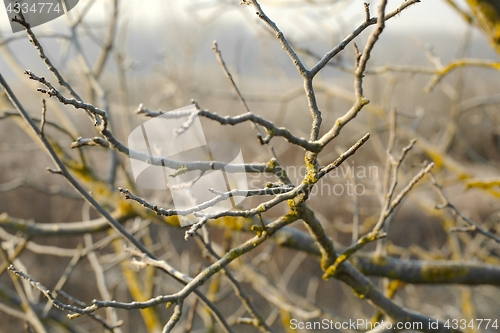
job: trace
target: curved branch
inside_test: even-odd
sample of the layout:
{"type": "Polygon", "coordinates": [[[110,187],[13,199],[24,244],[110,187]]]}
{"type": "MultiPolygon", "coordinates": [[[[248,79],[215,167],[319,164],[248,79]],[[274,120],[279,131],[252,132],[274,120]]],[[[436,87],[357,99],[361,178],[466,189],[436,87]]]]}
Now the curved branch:
{"type": "MultiPolygon", "coordinates": [[[[6,213],[0,214],[0,227],[6,228],[10,228],[21,231],[28,236],[54,236],[81,235],[87,233],[93,233],[109,229],[109,223],[105,217],[100,218],[88,221],[74,222],[41,223],[15,218],[10,216],[6,213]]],[[[110,214],[115,220],[121,223],[136,215],[130,212],[124,214],[121,210],[117,210],[110,214]]]]}

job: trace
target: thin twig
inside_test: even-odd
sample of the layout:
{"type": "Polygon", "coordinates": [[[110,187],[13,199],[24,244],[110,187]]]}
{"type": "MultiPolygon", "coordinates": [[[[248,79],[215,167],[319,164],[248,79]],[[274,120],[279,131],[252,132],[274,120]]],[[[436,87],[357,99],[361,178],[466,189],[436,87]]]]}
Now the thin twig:
{"type": "MultiPolygon", "coordinates": [[[[250,315],[252,316],[252,320],[251,325],[252,325],[258,328],[263,332],[273,332],[273,330],[267,325],[255,306],[252,303],[249,298],[244,291],[241,285],[227,268],[222,270],[223,274],[229,279],[230,283],[234,290],[236,295],[241,301],[250,315]]],[[[209,255],[212,259],[214,261],[221,259],[213,249],[209,243],[197,234],[198,239],[209,255]]]]}
{"type": "MultiPolygon", "coordinates": [[[[218,62],[224,73],[228,79],[238,99],[244,108],[247,113],[252,113],[245,99],[242,95],[226,65],[221,53],[219,49],[216,41],[214,41],[212,45],[212,49],[216,56],[218,62]]],[[[278,161],[279,160],[275,151],[274,147],[270,143],[268,139],[266,143],[263,139],[264,137],[261,128],[257,126],[253,121],[252,124],[253,129],[257,132],[257,136],[261,144],[265,144],[269,149],[272,156],[278,161]]]]}
{"type": "Polygon", "coordinates": [[[46,113],[47,109],[46,107],[46,103],[45,99],[42,99],[42,109],[40,125],[40,135],[43,136],[44,134],[44,128],[46,120],[46,113]]]}
{"type": "Polygon", "coordinates": [[[9,271],[22,278],[29,282],[34,288],[39,290],[55,307],[59,309],[82,314],[95,311],[97,308],[95,305],[91,306],[92,310],[89,310],[89,308],[83,309],[71,305],[65,304],[57,300],[47,288],[39,282],[38,282],[28,275],[23,272],[18,270],[11,264],[8,268],[9,271]]]}
{"type": "Polygon", "coordinates": [[[178,301],[175,306],[174,308],[174,312],[167,323],[164,327],[162,331],[162,333],[170,333],[174,327],[179,321],[181,317],[182,313],[182,309],[183,303],[182,301],[178,301]]]}
{"type": "Polygon", "coordinates": [[[440,209],[447,208],[451,209],[456,216],[458,216],[470,226],[467,230],[461,229],[454,229],[460,231],[476,231],[493,240],[498,243],[500,243],[500,237],[496,235],[491,232],[486,230],[480,226],[479,226],[469,218],[462,214],[455,205],[450,202],[444,193],[442,186],[440,186],[435,177],[432,173],[430,174],[432,183],[436,189],[437,192],[443,202],[443,204],[435,207],[440,209]]]}

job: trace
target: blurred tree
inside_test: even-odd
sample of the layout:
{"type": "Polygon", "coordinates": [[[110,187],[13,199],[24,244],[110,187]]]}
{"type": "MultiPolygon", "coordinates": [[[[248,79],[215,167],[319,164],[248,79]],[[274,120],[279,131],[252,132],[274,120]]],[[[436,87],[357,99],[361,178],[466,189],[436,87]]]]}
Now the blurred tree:
{"type": "Polygon", "coordinates": [[[500,55],[500,1],[496,0],[466,0],[469,6],[473,15],[480,27],[485,33],[496,52],[500,55]]]}

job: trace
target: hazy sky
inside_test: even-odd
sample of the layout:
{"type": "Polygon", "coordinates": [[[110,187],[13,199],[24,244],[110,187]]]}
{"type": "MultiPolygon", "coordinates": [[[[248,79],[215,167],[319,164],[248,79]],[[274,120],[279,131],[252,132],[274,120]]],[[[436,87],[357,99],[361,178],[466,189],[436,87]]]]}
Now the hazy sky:
{"type": "MultiPolygon", "coordinates": [[[[146,25],[162,25],[162,23],[174,20],[193,20],[192,12],[196,11],[198,19],[208,19],[212,17],[222,16],[224,20],[244,20],[253,16],[253,8],[246,8],[235,5],[226,6],[226,10],[222,11],[219,7],[213,7],[214,0],[123,0],[119,3],[129,22],[136,29],[140,29],[146,25]]],[[[363,4],[366,0],[347,0],[340,6],[330,6],[324,7],[319,11],[315,8],[299,7],[288,5],[294,0],[262,0],[261,3],[264,9],[276,22],[290,33],[299,34],[308,28],[318,29],[313,23],[319,22],[330,26],[341,25],[346,29],[350,29],[360,22],[364,17],[363,4]],[[277,6],[276,3],[288,4],[277,6]]],[[[396,18],[391,21],[391,28],[399,30],[404,29],[434,30],[443,29],[449,31],[463,28],[464,24],[456,13],[442,0],[422,0],[420,4],[415,5],[396,18]]],[[[111,0],[98,0],[89,15],[97,21],[103,17],[111,0]]],[[[0,30],[6,38],[11,34],[7,17],[5,10],[0,10],[0,30]]],[[[61,17],[42,27],[55,30],[64,22],[65,18],[61,17]]],[[[401,0],[389,0],[389,10],[401,4],[401,0]]],[[[74,11],[80,11],[88,0],[81,0],[74,11]]],[[[378,1],[371,1],[372,14],[375,14],[378,1]]],[[[237,4],[240,0],[226,0],[221,2],[237,4]]],[[[465,7],[465,0],[457,0],[458,4],[465,7]]]]}
{"type": "MultiPolygon", "coordinates": [[[[214,39],[218,40],[226,55],[232,57],[231,52],[249,36],[265,33],[264,24],[256,17],[254,9],[250,6],[241,6],[237,0],[120,0],[120,38],[125,37],[127,41],[127,53],[133,60],[146,64],[152,64],[165,53],[175,55],[176,49],[190,47],[205,51],[204,55],[211,54],[211,44],[214,39]],[[198,41],[196,45],[189,44],[189,41],[198,41]]],[[[304,45],[313,40],[324,46],[319,52],[324,52],[354,30],[365,18],[363,2],[370,0],[345,0],[336,5],[324,6],[297,6],[289,5],[303,0],[260,0],[263,9],[291,40],[304,45]]],[[[444,0],[422,0],[417,4],[412,6],[387,23],[386,35],[397,34],[406,41],[425,40],[436,48],[437,54],[446,60],[452,57],[458,41],[467,29],[465,22],[444,0]],[[438,32],[455,33],[454,39],[438,32]],[[442,39],[431,39],[434,34],[442,39]]],[[[93,27],[105,27],[103,19],[109,17],[112,0],[97,0],[86,17],[86,22],[91,21],[93,27]]],[[[30,46],[28,41],[12,43],[11,47],[15,48],[16,54],[23,64],[33,66],[38,63],[35,53],[26,51],[30,46]]],[[[61,17],[35,28],[35,32],[50,31],[68,34],[67,17],[61,17]]],[[[0,9],[0,31],[4,39],[12,36],[6,13],[0,9]]],[[[414,53],[423,51],[403,47],[397,54],[397,59],[410,56],[414,53]]],[[[84,52],[91,60],[98,52],[94,44],[90,43],[84,52]]],[[[68,16],[74,16],[85,7],[89,0],[81,0],[68,16]]],[[[388,0],[388,11],[398,7],[404,0],[388,0]]],[[[370,6],[372,16],[376,15],[379,0],[374,0],[370,6]]],[[[455,0],[459,5],[466,9],[465,0],[455,0]]],[[[5,63],[0,58],[0,67],[5,70],[5,63]]],[[[486,43],[482,34],[474,34],[481,39],[486,43]]],[[[385,51],[379,47],[376,51],[385,51]]],[[[47,46],[51,41],[45,40],[47,46]]],[[[199,54],[197,60],[201,59],[199,54]]]]}

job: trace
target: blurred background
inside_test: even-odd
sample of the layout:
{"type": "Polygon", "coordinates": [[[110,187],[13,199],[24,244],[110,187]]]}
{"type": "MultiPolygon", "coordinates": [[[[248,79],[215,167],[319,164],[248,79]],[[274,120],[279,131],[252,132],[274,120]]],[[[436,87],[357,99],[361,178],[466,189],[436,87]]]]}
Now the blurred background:
{"type": "MultiPolygon", "coordinates": [[[[389,20],[368,64],[364,94],[371,102],[318,157],[325,166],[369,131],[372,139],[334,175],[319,183],[309,202],[332,239],[342,247],[352,244],[353,218],[359,219],[361,235],[369,231],[378,218],[388,138],[388,120],[390,109],[397,108],[398,122],[395,155],[413,138],[419,139],[400,169],[399,190],[419,171],[425,161],[435,161],[435,173],[450,199],[464,214],[494,233],[498,228],[499,213],[498,168],[500,153],[498,67],[484,65],[459,67],[437,81],[434,75],[456,59],[478,59],[489,64],[499,59],[483,30],[469,23],[447,0],[424,0],[389,20]],[[349,196],[346,188],[355,181],[364,192],[349,196]],[[332,193],[337,183],[345,190],[342,194],[332,193]]],[[[53,63],[84,100],[109,111],[112,131],[124,143],[130,131],[148,119],[135,113],[140,103],[152,110],[174,110],[196,100],[202,108],[232,116],[244,113],[211,48],[215,39],[223,57],[251,111],[291,130],[297,137],[309,137],[311,121],[299,74],[271,32],[256,16],[253,8],[230,1],[97,0],[80,2],[69,14],[33,29],[53,63]],[[113,44],[101,68],[97,66],[111,35],[113,44]],[[89,68],[95,74],[101,91],[89,82],[89,68]],[[76,26],[75,19],[86,13],[76,26]]],[[[373,308],[353,295],[351,289],[334,280],[322,281],[320,264],[313,257],[269,242],[237,263],[234,269],[266,319],[280,332],[293,332],[284,324],[291,318],[371,319],[376,313],[373,308]],[[298,307],[285,311],[267,298],[266,284],[273,287],[280,302],[298,307]],[[249,274],[249,267],[260,273],[249,274]]],[[[2,94],[0,109],[0,211],[14,217],[41,223],[72,222],[98,217],[59,176],[45,172],[53,165],[2,94]]],[[[450,229],[464,222],[434,206],[442,202],[426,178],[407,197],[391,222],[387,240],[387,253],[395,258],[429,260],[466,260],[499,265],[498,245],[476,233],[452,233],[450,229]]],[[[363,1],[268,1],[261,1],[264,11],[281,29],[308,68],[365,20],[363,1]]],[[[500,312],[499,293],[495,286],[406,285],[393,297],[399,305],[440,318],[496,318],[500,312]]],[[[56,83],[23,32],[12,34],[5,11],[0,11],[0,71],[33,117],[40,118],[42,96],[22,72],[27,69],[56,83]]],[[[354,100],[353,85],[354,48],[350,44],[315,79],[315,89],[323,116],[322,135],[350,108],[354,100]]],[[[140,238],[181,271],[192,276],[208,263],[194,242],[183,240],[184,229],[137,217],[127,222],[129,227],[147,225],[140,238]]],[[[56,246],[63,255],[52,255],[28,248],[18,256],[28,273],[51,289],[60,277],[83,236],[37,237],[29,240],[41,246],[56,246]]],[[[47,120],[65,128],[65,132],[47,125],[47,132],[64,153],[68,164],[79,159],[79,152],[68,147],[79,137],[92,137],[98,134],[84,112],[48,99],[47,120]]],[[[221,127],[203,118],[205,133],[210,140],[231,141],[241,146],[245,162],[267,162],[271,157],[267,149],[261,146],[249,124],[221,127]]],[[[127,302],[136,298],[126,277],[128,257],[106,241],[98,256],[113,298],[127,302]]],[[[100,147],[83,147],[93,176],[80,181],[92,191],[99,181],[107,181],[114,157],[120,161],[118,175],[110,187],[130,185],[130,162],[123,156],[116,157],[100,147]]],[[[90,263],[83,259],[75,267],[63,290],[88,303],[100,296],[95,287],[94,273],[90,263]]],[[[271,141],[281,162],[296,183],[301,182],[304,151],[276,137],[271,141]]],[[[243,314],[228,286],[215,279],[203,289],[232,321],[243,314]]],[[[156,332],[143,312],[118,310],[118,317],[124,321],[122,332],[156,332]]],[[[223,248],[239,244],[250,237],[248,233],[232,231],[220,224],[210,229],[214,240],[223,248]]],[[[12,282],[5,271],[0,277],[0,301],[19,309],[12,282]]],[[[218,332],[213,319],[199,305],[192,332],[218,332]]],[[[23,320],[0,311],[1,332],[22,332],[23,320]]],[[[152,295],[175,293],[180,287],[155,275],[152,295]]],[[[0,237],[6,250],[24,236],[20,231],[2,227],[0,237]]],[[[168,192],[137,190],[152,202],[169,207],[168,192]]],[[[83,332],[103,331],[101,325],[85,317],[72,321],[83,332]]],[[[95,196],[111,210],[118,206],[115,196],[106,193],[95,196]]],[[[287,206],[282,204],[264,215],[270,221],[287,212],[287,206]]],[[[261,188],[270,179],[248,175],[249,183],[261,188]]],[[[165,323],[172,310],[156,309],[158,322],[165,323]]],[[[371,29],[365,31],[353,41],[363,49],[371,29]]],[[[245,199],[241,207],[252,208],[264,198],[245,199]]],[[[93,235],[95,243],[106,238],[111,233],[104,231],[93,235]]],[[[252,327],[237,324],[235,332],[254,332],[252,327]]],[[[460,9],[469,12],[466,1],[454,1],[460,9]]],[[[387,280],[374,278],[379,287],[387,289],[387,280]]],[[[43,297],[33,291],[33,302],[44,303],[43,297]]],[[[389,0],[389,10],[399,7],[400,1],[389,0]]],[[[176,330],[186,332],[186,317],[176,330]]],[[[370,5],[372,16],[376,15],[377,1],[370,5]]],[[[363,250],[373,254],[375,244],[363,250]]],[[[300,222],[292,227],[304,231],[300,222]]],[[[472,332],[494,331],[468,329],[472,332]]]]}

